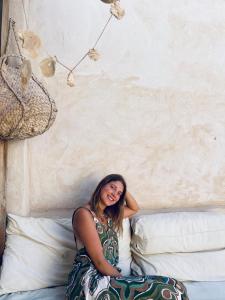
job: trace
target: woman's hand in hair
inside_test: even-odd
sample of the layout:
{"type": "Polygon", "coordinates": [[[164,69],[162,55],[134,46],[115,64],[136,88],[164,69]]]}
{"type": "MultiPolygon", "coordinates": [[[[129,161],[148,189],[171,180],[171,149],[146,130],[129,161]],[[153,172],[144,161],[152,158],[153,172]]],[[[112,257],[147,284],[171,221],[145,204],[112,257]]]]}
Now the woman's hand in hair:
{"type": "Polygon", "coordinates": [[[127,190],[125,197],[126,205],[125,203],[124,210],[124,218],[130,217],[135,214],[139,211],[139,207],[136,200],[135,199],[127,190]]]}

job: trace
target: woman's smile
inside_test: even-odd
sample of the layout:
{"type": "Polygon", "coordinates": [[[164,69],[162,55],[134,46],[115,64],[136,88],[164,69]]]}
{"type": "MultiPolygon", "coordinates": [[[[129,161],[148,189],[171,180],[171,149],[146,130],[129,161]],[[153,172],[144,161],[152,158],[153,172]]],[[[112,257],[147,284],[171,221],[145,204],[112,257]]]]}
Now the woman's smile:
{"type": "Polygon", "coordinates": [[[113,197],[114,196],[109,195],[108,194],[108,199],[113,202],[117,200],[113,197]]]}

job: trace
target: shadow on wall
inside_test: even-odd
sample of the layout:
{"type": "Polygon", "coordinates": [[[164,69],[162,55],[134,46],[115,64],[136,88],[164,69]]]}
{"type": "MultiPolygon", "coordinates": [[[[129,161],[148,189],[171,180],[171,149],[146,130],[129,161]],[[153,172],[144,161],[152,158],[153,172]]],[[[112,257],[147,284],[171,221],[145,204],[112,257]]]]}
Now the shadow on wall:
{"type": "Polygon", "coordinates": [[[84,178],[82,178],[79,182],[78,181],[74,187],[74,191],[75,190],[78,197],[74,203],[76,208],[83,205],[89,201],[97,186],[97,185],[101,179],[97,179],[96,176],[91,174],[92,175],[87,176],[84,178]]]}
{"type": "MultiPolygon", "coordinates": [[[[65,202],[62,201],[54,206],[50,206],[48,207],[44,206],[47,202],[37,202],[31,209],[29,216],[36,217],[70,217],[75,209],[87,203],[90,199],[95,189],[101,178],[97,178],[97,175],[91,174],[87,176],[83,176],[78,180],[74,180],[73,189],[72,187],[70,198],[70,204],[65,206],[65,202]]],[[[65,195],[62,191],[62,198],[64,195],[64,201],[66,201],[65,195]]]]}

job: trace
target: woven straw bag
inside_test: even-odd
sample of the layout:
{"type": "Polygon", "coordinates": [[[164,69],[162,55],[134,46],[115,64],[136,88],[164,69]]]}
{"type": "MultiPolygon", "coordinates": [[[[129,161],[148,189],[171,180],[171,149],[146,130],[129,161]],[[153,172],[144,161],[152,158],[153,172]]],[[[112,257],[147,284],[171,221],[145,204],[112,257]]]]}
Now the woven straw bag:
{"type": "Polygon", "coordinates": [[[0,139],[2,140],[23,139],[32,137],[44,133],[53,123],[56,117],[57,109],[54,100],[51,99],[47,91],[37,78],[32,74],[26,89],[23,89],[21,83],[21,68],[24,58],[21,53],[15,30],[15,22],[10,18],[8,38],[6,49],[6,54],[0,57],[0,139]],[[9,40],[12,39],[12,35],[14,37],[19,54],[9,54],[9,40]]]}

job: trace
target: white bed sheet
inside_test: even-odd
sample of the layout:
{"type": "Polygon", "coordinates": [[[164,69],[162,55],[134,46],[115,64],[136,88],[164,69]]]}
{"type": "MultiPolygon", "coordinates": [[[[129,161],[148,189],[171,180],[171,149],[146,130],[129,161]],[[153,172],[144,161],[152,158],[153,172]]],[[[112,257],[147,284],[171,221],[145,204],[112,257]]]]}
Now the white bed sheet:
{"type": "Polygon", "coordinates": [[[216,282],[184,282],[185,285],[187,289],[188,297],[189,295],[189,300],[225,300],[225,281],[218,281],[216,282]]]}
{"type": "Polygon", "coordinates": [[[65,298],[65,290],[66,290],[65,286],[59,286],[57,287],[47,288],[31,291],[23,292],[19,292],[8,294],[7,294],[0,296],[0,300],[64,300],[65,298]]]}

